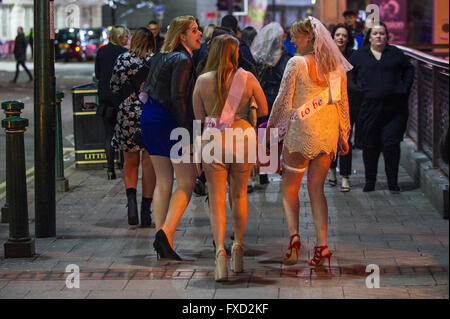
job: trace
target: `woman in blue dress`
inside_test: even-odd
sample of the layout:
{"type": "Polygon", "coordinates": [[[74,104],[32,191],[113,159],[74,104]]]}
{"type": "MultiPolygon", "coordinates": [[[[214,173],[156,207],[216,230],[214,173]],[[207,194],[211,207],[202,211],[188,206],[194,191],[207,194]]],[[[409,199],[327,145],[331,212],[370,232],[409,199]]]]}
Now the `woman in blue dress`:
{"type": "Polygon", "coordinates": [[[162,48],[152,59],[148,78],[145,85],[145,92],[149,95],[141,117],[141,125],[145,146],[151,158],[156,175],[156,183],[153,203],[155,222],[157,231],[153,245],[159,257],[169,259],[182,260],[173,248],[173,240],[176,228],[190,200],[195,183],[195,178],[197,174],[195,165],[191,160],[187,162],[180,162],[178,154],[171,154],[171,150],[178,142],[170,139],[172,131],[178,128],[183,128],[193,137],[193,119],[192,95],[196,79],[196,75],[192,57],[192,52],[199,49],[201,45],[200,40],[202,35],[193,16],[181,16],[172,20],[162,48]],[[172,194],[173,178],[175,172],[177,188],[172,194]]]}

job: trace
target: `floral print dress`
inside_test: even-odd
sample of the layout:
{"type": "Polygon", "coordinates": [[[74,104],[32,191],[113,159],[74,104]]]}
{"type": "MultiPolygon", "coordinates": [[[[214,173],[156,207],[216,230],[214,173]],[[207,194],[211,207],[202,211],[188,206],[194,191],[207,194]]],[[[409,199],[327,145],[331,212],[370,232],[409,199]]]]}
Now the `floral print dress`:
{"type": "MultiPolygon", "coordinates": [[[[114,148],[118,148],[126,152],[137,152],[145,149],[132,141],[135,130],[140,127],[140,120],[143,104],[136,93],[131,93],[131,95],[125,98],[119,106],[114,133],[111,144],[114,148]]],[[[124,85],[128,85],[131,79],[138,74],[142,79],[133,79],[134,83],[141,83],[145,82],[148,73],[144,72],[137,73],[150,60],[151,56],[142,59],[133,55],[128,52],[126,52],[118,56],[112,75],[110,85],[113,93],[120,93],[124,85]]],[[[140,85],[136,87],[139,89],[140,85]]]]}

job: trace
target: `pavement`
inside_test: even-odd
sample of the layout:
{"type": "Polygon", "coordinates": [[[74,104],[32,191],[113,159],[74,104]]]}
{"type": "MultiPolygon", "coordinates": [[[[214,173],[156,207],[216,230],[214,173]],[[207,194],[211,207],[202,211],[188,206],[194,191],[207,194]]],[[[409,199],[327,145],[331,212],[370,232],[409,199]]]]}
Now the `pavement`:
{"type": "MultiPolygon", "coordinates": [[[[0,298],[29,299],[39,298],[102,299],[106,298],[133,299],[328,299],[414,299],[431,298],[448,299],[449,251],[449,225],[433,207],[402,167],[400,169],[399,184],[402,189],[401,194],[391,194],[387,189],[386,178],[380,172],[376,192],[362,193],[364,181],[361,152],[355,149],[351,192],[341,193],[339,187],[324,186],[329,208],[329,229],[328,244],[332,252],[331,267],[312,268],[306,263],[311,257],[315,239],[315,232],[304,178],[301,190],[300,229],[302,244],[298,265],[285,266],[280,262],[288,244],[288,232],[281,201],[280,175],[270,175],[270,184],[263,187],[258,185],[253,193],[248,195],[248,220],[244,238],[244,273],[238,274],[230,273],[229,282],[216,283],[214,279],[214,256],[207,204],[204,197],[193,197],[175,233],[174,248],[185,260],[181,262],[158,261],[152,246],[155,229],[145,229],[128,225],[126,215],[126,198],[120,171],[117,180],[107,181],[105,170],[80,170],[69,164],[64,173],[69,182],[70,191],[56,195],[57,222],[57,238],[36,238],[36,255],[30,258],[4,259],[4,247],[0,244],[0,298]],[[367,278],[373,268],[379,269],[379,288],[367,288],[367,278]],[[66,281],[72,274],[74,267],[80,270],[80,288],[70,288],[66,281]]],[[[34,184],[28,184],[28,209],[31,235],[34,239],[34,184]]],[[[0,224],[0,243],[8,240],[8,224],[0,224]]],[[[226,246],[230,246],[231,219],[228,210],[226,246]]],[[[379,171],[384,172],[381,158],[379,171]]]]}
{"type": "MultiPolygon", "coordinates": [[[[19,99],[25,102],[24,116],[30,120],[30,126],[25,133],[28,207],[30,233],[36,244],[36,255],[30,258],[4,259],[4,244],[9,238],[9,224],[0,224],[0,299],[68,298],[73,299],[190,299],[352,299],[356,298],[413,299],[448,299],[449,249],[449,224],[432,205],[404,169],[400,167],[399,184],[402,189],[401,194],[392,194],[388,191],[381,157],[376,192],[363,193],[364,178],[361,151],[353,151],[352,191],[343,194],[338,187],[324,186],[329,208],[329,229],[328,244],[332,252],[331,267],[312,268],[306,263],[311,257],[315,239],[315,234],[305,176],[300,193],[301,204],[300,233],[302,244],[299,262],[293,266],[284,266],[281,261],[287,247],[289,238],[281,200],[281,179],[279,175],[270,175],[270,185],[257,186],[255,191],[248,195],[248,220],[244,240],[244,274],[231,274],[228,283],[214,282],[214,256],[207,204],[204,197],[193,197],[178,227],[174,242],[174,249],[184,258],[183,262],[158,261],[152,245],[156,229],[144,229],[128,225],[126,215],[126,197],[120,171],[116,180],[108,181],[104,170],[76,170],[74,162],[71,87],[92,81],[92,64],[57,63],[57,88],[67,95],[62,104],[65,157],[65,176],[69,181],[70,191],[56,194],[56,213],[57,236],[52,238],[35,238],[33,147],[33,90],[22,70],[17,85],[12,86],[7,82],[12,78],[15,62],[7,60],[0,60],[0,100],[19,99]],[[368,288],[367,284],[371,269],[379,272],[379,288],[368,288]],[[66,283],[77,267],[79,271],[79,289],[66,283]]],[[[0,160],[0,206],[4,206],[4,162],[0,160]]],[[[228,210],[226,246],[230,246],[231,218],[228,210]]],[[[0,130],[0,152],[4,147],[4,131],[0,130]]],[[[138,199],[142,192],[138,186],[138,199]]]]}

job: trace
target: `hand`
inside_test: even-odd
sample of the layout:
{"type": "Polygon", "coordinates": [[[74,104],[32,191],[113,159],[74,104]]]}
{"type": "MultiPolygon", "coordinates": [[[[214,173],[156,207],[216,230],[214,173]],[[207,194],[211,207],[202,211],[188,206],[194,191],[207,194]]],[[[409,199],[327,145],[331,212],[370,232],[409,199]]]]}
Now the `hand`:
{"type": "Polygon", "coordinates": [[[350,149],[347,140],[342,140],[342,138],[339,144],[339,151],[338,149],[339,155],[346,155],[348,154],[350,149]]]}

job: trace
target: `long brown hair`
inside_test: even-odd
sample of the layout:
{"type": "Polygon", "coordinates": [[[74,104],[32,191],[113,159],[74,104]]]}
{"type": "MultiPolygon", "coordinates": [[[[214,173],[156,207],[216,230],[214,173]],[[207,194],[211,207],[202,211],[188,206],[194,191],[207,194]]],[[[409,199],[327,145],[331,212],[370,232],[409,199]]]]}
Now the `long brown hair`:
{"type": "Polygon", "coordinates": [[[131,40],[130,47],[130,54],[135,55],[139,58],[143,59],[150,55],[154,52],[156,47],[155,40],[152,33],[149,29],[142,27],[136,30],[131,40]]]}
{"type": "Polygon", "coordinates": [[[174,18],[171,22],[169,26],[168,32],[161,49],[161,53],[166,53],[173,52],[181,42],[181,34],[186,33],[189,29],[192,23],[196,22],[195,17],[191,16],[181,16],[174,18]]]}
{"type": "Polygon", "coordinates": [[[235,73],[238,68],[239,50],[239,41],[234,36],[225,34],[213,38],[208,55],[207,61],[203,74],[212,71],[216,71],[216,83],[215,90],[218,97],[219,101],[222,106],[225,104],[226,99],[229,89],[229,79],[231,75],[235,73]]]}

